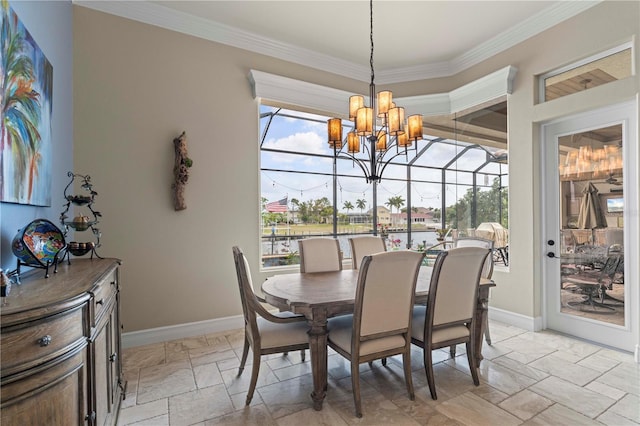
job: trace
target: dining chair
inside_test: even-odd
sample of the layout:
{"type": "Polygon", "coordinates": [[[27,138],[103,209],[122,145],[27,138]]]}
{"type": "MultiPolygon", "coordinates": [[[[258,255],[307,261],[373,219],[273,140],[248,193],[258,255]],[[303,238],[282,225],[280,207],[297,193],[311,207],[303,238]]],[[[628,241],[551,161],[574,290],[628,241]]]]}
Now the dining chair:
{"type": "MultiPolygon", "coordinates": [[[[493,240],[477,237],[461,237],[454,240],[454,248],[463,247],[479,247],[489,249],[491,250],[491,255],[487,257],[483,266],[481,278],[491,279],[494,267],[493,254],[494,244],[493,240]]],[[[486,342],[490,345],[492,344],[489,328],[488,319],[488,314],[485,318],[483,326],[484,330],[484,337],[486,342]]],[[[450,353],[451,357],[455,357],[457,347],[453,346],[450,349],[450,353]]]]}
{"type": "Polygon", "coordinates": [[[328,345],[345,358],[350,360],[352,385],[356,416],[362,418],[362,412],[360,392],[359,365],[373,360],[402,354],[406,386],[411,400],[415,399],[412,380],[410,356],[411,348],[411,340],[410,336],[412,311],[415,295],[415,290],[419,269],[425,253],[405,251],[392,251],[365,256],[361,263],[357,283],[354,313],[329,319],[328,324],[328,345]]]}
{"type": "Polygon", "coordinates": [[[242,357],[239,368],[238,377],[242,374],[247,359],[249,347],[251,347],[253,355],[251,380],[246,399],[246,406],[251,402],[257,381],[260,365],[260,359],[262,355],[277,353],[283,353],[293,350],[302,350],[302,358],[304,362],[304,350],[309,348],[307,331],[309,327],[304,316],[296,315],[290,312],[281,312],[274,315],[268,312],[261,304],[253,291],[250,269],[246,258],[239,247],[233,246],[233,253],[242,305],[245,325],[245,337],[242,357]]]}
{"type": "Polygon", "coordinates": [[[386,243],[380,236],[362,236],[360,237],[354,237],[348,239],[350,245],[352,257],[352,263],[353,269],[358,269],[361,262],[364,256],[387,251],[386,243]]]}
{"type": "Polygon", "coordinates": [[[319,238],[310,238],[298,240],[300,261],[300,273],[307,273],[337,271],[342,270],[342,255],[338,239],[318,237],[319,238]]]}
{"type": "Polygon", "coordinates": [[[463,247],[441,252],[436,259],[431,278],[427,305],[418,305],[413,308],[411,339],[412,343],[423,348],[424,365],[432,399],[437,400],[432,362],[432,350],[462,343],[466,344],[467,358],[474,385],[479,386],[479,380],[476,364],[474,327],[476,314],[479,282],[483,265],[491,250],[477,247],[463,247]]]}

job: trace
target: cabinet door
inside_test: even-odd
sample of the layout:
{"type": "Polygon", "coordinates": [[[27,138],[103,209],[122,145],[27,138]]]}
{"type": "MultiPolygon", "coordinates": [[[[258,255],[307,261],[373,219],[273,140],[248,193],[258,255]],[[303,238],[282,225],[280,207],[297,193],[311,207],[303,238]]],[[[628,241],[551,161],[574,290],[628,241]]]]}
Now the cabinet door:
{"type": "Polygon", "coordinates": [[[62,361],[36,369],[33,374],[14,381],[7,379],[3,380],[1,391],[1,422],[2,426],[47,425],[55,426],[82,425],[89,424],[87,393],[86,395],[88,371],[86,359],[86,345],[78,348],[62,361]]]}
{"type": "Polygon", "coordinates": [[[114,411],[118,410],[120,405],[124,384],[122,381],[121,356],[121,329],[119,317],[120,307],[119,301],[120,299],[120,293],[116,292],[116,302],[108,325],[110,334],[109,362],[111,386],[111,394],[114,411]]]}
{"type": "Polygon", "coordinates": [[[112,309],[103,325],[91,343],[94,368],[93,399],[96,416],[96,425],[103,426],[115,423],[120,405],[121,392],[120,383],[120,341],[117,303],[114,303],[112,309]]]}
{"type": "Polygon", "coordinates": [[[92,389],[93,393],[92,399],[96,416],[96,425],[105,425],[110,410],[111,402],[110,384],[108,363],[109,345],[109,323],[106,326],[100,329],[93,342],[90,343],[92,362],[94,369],[92,389]]]}

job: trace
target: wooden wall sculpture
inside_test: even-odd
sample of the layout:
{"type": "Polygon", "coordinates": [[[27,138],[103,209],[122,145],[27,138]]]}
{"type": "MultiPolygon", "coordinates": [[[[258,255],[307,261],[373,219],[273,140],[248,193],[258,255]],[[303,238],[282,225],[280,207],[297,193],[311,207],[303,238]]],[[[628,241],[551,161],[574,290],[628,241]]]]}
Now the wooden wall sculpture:
{"type": "Polygon", "coordinates": [[[174,192],[174,202],[175,210],[177,211],[186,209],[186,203],[184,197],[185,188],[189,177],[189,173],[188,169],[192,166],[193,162],[188,156],[187,147],[186,133],[183,131],[181,135],[174,139],[175,160],[174,167],[174,175],[175,181],[172,185],[174,192]]]}

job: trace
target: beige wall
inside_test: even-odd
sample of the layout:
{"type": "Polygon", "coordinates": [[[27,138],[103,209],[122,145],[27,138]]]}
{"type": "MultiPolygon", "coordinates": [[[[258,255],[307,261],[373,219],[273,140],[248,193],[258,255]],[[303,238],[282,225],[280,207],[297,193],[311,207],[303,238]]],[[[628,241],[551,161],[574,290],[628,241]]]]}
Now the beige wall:
{"type": "MultiPolygon", "coordinates": [[[[240,245],[248,254],[257,284],[266,277],[258,272],[258,105],[252,97],[247,75],[250,68],[350,91],[366,93],[366,84],[173,32],[74,6],[74,159],[76,172],[91,174],[98,196],[95,207],[102,212],[103,247],[100,254],[123,258],[123,321],[126,332],[236,315],[241,312],[231,252],[232,245],[240,245]],[[194,162],[186,192],[187,210],[174,212],[171,196],[173,157],[172,139],[186,130],[190,156],[194,162]]],[[[531,317],[540,315],[539,290],[540,268],[538,196],[538,151],[534,119],[545,119],[601,101],[601,97],[587,93],[580,94],[581,102],[554,102],[563,109],[548,105],[534,106],[534,76],[638,36],[638,2],[605,3],[453,78],[397,85],[398,96],[443,93],[510,64],[519,68],[513,95],[509,99],[510,160],[512,165],[510,178],[511,272],[495,272],[499,285],[492,294],[492,306],[531,317]]],[[[635,76],[631,88],[637,92],[639,80],[635,76]]]]}

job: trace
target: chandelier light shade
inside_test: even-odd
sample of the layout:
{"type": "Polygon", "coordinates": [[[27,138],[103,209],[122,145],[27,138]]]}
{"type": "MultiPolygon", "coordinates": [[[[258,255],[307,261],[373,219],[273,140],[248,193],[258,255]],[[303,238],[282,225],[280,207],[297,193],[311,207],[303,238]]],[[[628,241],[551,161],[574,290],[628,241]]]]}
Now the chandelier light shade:
{"type": "Polygon", "coordinates": [[[342,147],[342,124],[340,118],[333,118],[328,120],[328,142],[331,147],[340,148],[342,147]]]}
{"type": "Polygon", "coordinates": [[[392,91],[382,91],[377,94],[378,100],[378,117],[384,118],[390,109],[394,106],[392,100],[392,91]]]}
{"type": "Polygon", "coordinates": [[[359,136],[371,136],[373,133],[373,108],[366,107],[362,107],[357,110],[356,119],[356,130],[359,136]]]}
{"type": "Polygon", "coordinates": [[[349,119],[354,121],[357,115],[357,111],[361,108],[364,107],[364,96],[360,95],[354,95],[349,98],[349,119]]]}
{"type": "Polygon", "coordinates": [[[409,135],[408,132],[400,133],[397,137],[397,142],[399,147],[407,149],[406,148],[412,145],[412,140],[409,139],[409,135]]]}
{"type": "Polygon", "coordinates": [[[383,131],[385,130],[379,130],[377,135],[376,148],[375,150],[379,152],[388,150],[387,149],[387,134],[383,131]]]}
{"type": "Polygon", "coordinates": [[[360,139],[356,133],[354,132],[349,132],[347,136],[348,153],[353,154],[360,152],[360,139]]]}
{"type": "Polygon", "coordinates": [[[408,132],[409,146],[411,142],[423,139],[423,128],[422,115],[412,115],[408,117],[408,132]]]}
{"type": "Polygon", "coordinates": [[[370,57],[371,79],[369,87],[369,106],[365,105],[365,97],[361,95],[354,95],[349,97],[349,119],[353,124],[353,130],[348,132],[346,138],[342,140],[342,121],[338,117],[328,120],[328,144],[334,151],[334,156],[351,159],[363,172],[367,181],[375,184],[379,182],[386,167],[393,159],[399,156],[408,154],[408,149],[416,143],[414,148],[417,154],[417,141],[423,139],[422,115],[412,115],[406,118],[404,108],[394,103],[392,91],[386,90],[376,93],[374,65],[373,58],[374,54],[373,33],[373,0],[370,0],[370,57]]]}
{"type": "Polygon", "coordinates": [[[565,178],[577,178],[581,179],[594,178],[599,178],[618,174],[622,171],[623,163],[622,154],[619,146],[613,145],[605,145],[601,148],[594,149],[589,146],[581,146],[578,150],[569,151],[566,156],[564,164],[560,166],[560,173],[565,178]]]}
{"type": "Polygon", "coordinates": [[[390,135],[397,136],[404,133],[405,126],[404,125],[404,108],[400,107],[393,107],[388,110],[388,129],[390,135]]]}

